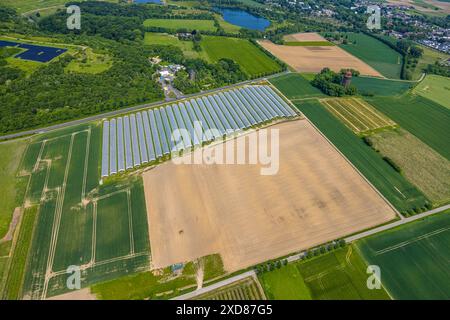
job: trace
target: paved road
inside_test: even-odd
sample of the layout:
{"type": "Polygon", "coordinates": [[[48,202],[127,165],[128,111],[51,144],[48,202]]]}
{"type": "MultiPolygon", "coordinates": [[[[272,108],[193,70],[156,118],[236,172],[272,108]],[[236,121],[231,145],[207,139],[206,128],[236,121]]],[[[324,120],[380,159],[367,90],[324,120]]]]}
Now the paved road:
{"type": "MultiPolygon", "coordinates": [[[[349,243],[374,234],[391,229],[410,222],[421,219],[428,216],[441,212],[445,210],[450,209],[450,204],[449,204],[417,215],[400,220],[366,231],[357,234],[346,238],[345,239],[346,242],[349,243]]],[[[203,294],[243,279],[250,276],[256,277],[256,273],[252,270],[226,279],[209,286],[205,287],[177,297],[173,298],[173,300],[183,300],[190,299],[198,295],[203,294]]],[[[305,254],[305,252],[301,252],[287,257],[288,262],[293,262],[298,260],[302,258],[305,254]]]]}
{"type": "MultiPolygon", "coordinates": [[[[33,129],[16,133],[0,136],[0,140],[7,140],[40,133],[43,133],[67,127],[78,125],[89,122],[101,119],[135,111],[141,109],[153,107],[164,103],[164,101],[157,101],[157,102],[134,106],[128,108],[120,109],[104,113],[95,115],[85,118],[71,121],[46,127],[33,129]]],[[[285,71],[280,73],[274,74],[270,76],[258,78],[258,79],[249,80],[227,86],[209,90],[198,93],[186,95],[178,99],[171,100],[171,102],[175,102],[178,100],[189,98],[228,89],[250,83],[256,81],[273,78],[290,72],[291,71],[285,71]]]]}
{"type": "Polygon", "coordinates": [[[363,232],[357,234],[346,238],[345,239],[346,242],[351,242],[380,232],[391,229],[396,227],[413,221],[418,220],[431,215],[441,212],[445,210],[450,209],[450,204],[429,211],[406,218],[376,228],[363,232]]]}

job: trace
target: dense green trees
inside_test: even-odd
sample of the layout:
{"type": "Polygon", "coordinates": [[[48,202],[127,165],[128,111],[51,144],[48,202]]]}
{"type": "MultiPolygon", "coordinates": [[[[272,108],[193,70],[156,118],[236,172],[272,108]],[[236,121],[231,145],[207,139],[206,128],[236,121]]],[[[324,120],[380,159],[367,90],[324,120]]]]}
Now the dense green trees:
{"type": "MultiPolygon", "coordinates": [[[[64,68],[74,58],[68,55],[39,69],[29,77],[23,77],[0,87],[0,133],[22,130],[28,128],[45,125],[131,105],[162,99],[163,95],[161,88],[152,78],[155,68],[147,61],[148,57],[156,55],[169,56],[172,50],[161,47],[144,48],[124,43],[120,44],[98,40],[112,53],[115,58],[114,64],[108,71],[98,74],[67,73],[64,68]]],[[[176,58],[181,53],[177,52],[172,54],[176,58]]]]}
{"type": "Polygon", "coordinates": [[[434,64],[429,64],[427,67],[426,72],[443,76],[450,77],[450,67],[447,65],[439,64],[441,63],[437,62],[434,64]]]}
{"type": "Polygon", "coordinates": [[[136,17],[126,17],[110,16],[96,15],[85,13],[83,15],[81,30],[69,30],[66,25],[67,15],[63,12],[59,12],[44,18],[39,21],[39,27],[43,30],[54,33],[73,34],[99,35],[105,38],[116,40],[120,40],[125,39],[130,40],[143,39],[143,34],[142,21],[136,17]]]}
{"type": "Polygon", "coordinates": [[[8,7],[0,6],[0,21],[5,22],[12,21],[13,19],[16,15],[16,11],[13,9],[8,7]]]}
{"type": "MultiPolygon", "coordinates": [[[[175,81],[175,86],[185,94],[213,88],[245,80],[246,76],[234,61],[225,58],[212,65],[200,59],[187,59],[179,48],[173,46],[155,45],[143,45],[142,37],[143,33],[142,21],[153,15],[170,15],[170,10],[162,6],[156,6],[154,11],[145,6],[122,5],[98,2],[84,2],[79,4],[84,12],[81,32],[66,30],[66,15],[64,10],[40,19],[38,24],[33,24],[12,12],[12,18],[5,17],[11,13],[2,9],[2,19],[10,19],[13,23],[8,22],[11,31],[26,30],[27,34],[50,36],[57,42],[87,46],[107,54],[113,58],[113,66],[108,70],[98,74],[68,72],[66,67],[75,57],[69,53],[41,67],[26,77],[19,69],[11,68],[2,57],[11,56],[10,48],[0,51],[0,106],[0,134],[37,127],[103,112],[141,103],[162,100],[164,96],[159,83],[153,79],[158,67],[149,62],[150,57],[158,56],[165,62],[183,64],[188,72],[180,72],[175,81]]],[[[201,40],[201,35],[195,35],[195,40],[201,40]]]]}
{"type": "MultiPolygon", "coordinates": [[[[342,86],[342,80],[343,74],[348,70],[342,70],[338,73],[334,72],[328,68],[323,68],[321,72],[317,74],[311,83],[314,86],[320,89],[324,93],[330,96],[336,96],[353,95],[357,94],[357,90],[355,86],[351,85],[347,86],[342,86]]],[[[358,76],[359,72],[355,70],[351,70],[353,76],[358,76]]]]}
{"type": "Polygon", "coordinates": [[[248,79],[237,63],[230,59],[222,59],[214,64],[209,64],[200,59],[191,59],[185,61],[184,64],[187,68],[188,72],[179,72],[174,81],[174,86],[179,90],[185,93],[193,93],[202,90],[211,89],[222,86],[242,81],[248,79]],[[196,75],[191,78],[191,74],[196,75]]]}

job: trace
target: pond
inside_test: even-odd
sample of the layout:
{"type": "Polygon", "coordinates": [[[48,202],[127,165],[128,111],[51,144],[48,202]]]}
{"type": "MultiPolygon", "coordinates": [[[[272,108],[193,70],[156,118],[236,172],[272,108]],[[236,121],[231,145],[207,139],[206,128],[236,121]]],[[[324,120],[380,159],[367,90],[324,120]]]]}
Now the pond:
{"type": "Polygon", "coordinates": [[[214,8],[214,10],[221,14],[226,22],[248,29],[253,30],[263,31],[270,26],[270,21],[262,17],[256,16],[244,10],[240,9],[218,8],[214,8]]]}

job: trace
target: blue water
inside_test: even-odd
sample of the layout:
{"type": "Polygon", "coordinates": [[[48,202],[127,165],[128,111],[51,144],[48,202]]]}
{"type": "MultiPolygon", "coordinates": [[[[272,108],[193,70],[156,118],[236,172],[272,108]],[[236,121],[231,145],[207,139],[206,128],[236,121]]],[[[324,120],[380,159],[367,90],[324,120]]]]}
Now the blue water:
{"type": "Polygon", "coordinates": [[[240,9],[218,8],[214,8],[214,10],[222,14],[224,20],[230,23],[247,29],[254,30],[263,31],[270,26],[270,21],[262,17],[256,16],[246,11],[240,9]]]}
{"type": "Polygon", "coordinates": [[[160,0],[134,0],[134,3],[149,3],[162,4],[162,1],[160,0]]]}

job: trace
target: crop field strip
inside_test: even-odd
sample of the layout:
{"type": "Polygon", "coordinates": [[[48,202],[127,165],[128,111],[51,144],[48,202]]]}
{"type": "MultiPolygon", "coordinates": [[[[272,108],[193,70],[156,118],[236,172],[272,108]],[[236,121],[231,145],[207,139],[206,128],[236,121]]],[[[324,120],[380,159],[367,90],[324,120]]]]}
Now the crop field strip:
{"type": "Polygon", "coordinates": [[[103,130],[102,161],[101,176],[105,177],[160,159],[171,153],[178,153],[240,131],[277,119],[294,117],[298,114],[268,86],[248,86],[216,94],[197,98],[182,102],[133,114],[103,121],[103,130]],[[181,134],[176,145],[172,139],[172,134],[177,132],[181,134]]]}
{"type": "Polygon", "coordinates": [[[393,127],[397,124],[378,111],[365,101],[355,98],[347,98],[341,99],[335,98],[333,99],[320,99],[321,103],[326,106],[328,110],[340,120],[355,133],[361,133],[376,129],[389,127],[393,127]]]}
{"type": "Polygon", "coordinates": [[[141,219],[146,217],[143,205],[142,186],[136,183],[102,190],[91,181],[95,179],[98,183],[98,157],[93,156],[100,147],[101,133],[101,127],[97,126],[93,128],[88,128],[34,142],[28,147],[21,171],[28,172],[31,177],[27,191],[27,200],[33,195],[39,205],[38,219],[33,236],[32,249],[28,260],[23,292],[25,297],[33,299],[41,299],[65,290],[66,269],[70,265],[79,265],[84,281],[97,281],[111,275],[142,267],[148,264],[148,247],[146,226],[141,219]],[[41,183],[31,183],[38,176],[41,183]],[[46,174],[38,174],[42,170],[46,174]],[[91,130],[96,130],[95,136],[91,130]]]}
{"type": "Polygon", "coordinates": [[[450,110],[439,104],[421,96],[408,94],[398,97],[382,97],[364,98],[375,108],[386,115],[412,134],[427,144],[436,151],[449,160],[450,160],[450,140],[447,138],[450,137],[450,110]]]}
{"type": "Polygon", "coordinates": [[[348,36],[348,40],[346,44],[339,44],[340,47],[348,52],[352,55],[360,59],[388,78],[400,79],[400,77],[402,66],[402,55],[381,41],[371,36],[361,33],[354,33],[350,32],[345,34],[348,36]]]}
{"type": "Polygon", "coordinates": [[[369,264],[379,265],[383,273],[381,280],[383,285],[394,299],[404,299],[408,300],[427,299],[448,300],[450,296],[450,272],[448,265],[450,254],[449,246],[450,232],[450,210],[430,216],[422,220],[413,222],[357,241],[357,247],[369,264]]]}
{"type": "Polygon", "coordinates": [[[265,297],[261,290],[259,285],[253,277],[250,277],[243,279],[226,286],[216,289],[212,291],[195,297],[194,300],[265,300],[265,297]]]}

